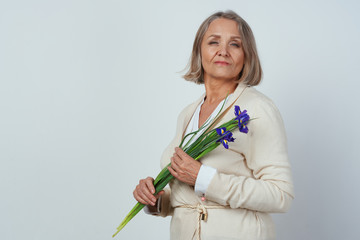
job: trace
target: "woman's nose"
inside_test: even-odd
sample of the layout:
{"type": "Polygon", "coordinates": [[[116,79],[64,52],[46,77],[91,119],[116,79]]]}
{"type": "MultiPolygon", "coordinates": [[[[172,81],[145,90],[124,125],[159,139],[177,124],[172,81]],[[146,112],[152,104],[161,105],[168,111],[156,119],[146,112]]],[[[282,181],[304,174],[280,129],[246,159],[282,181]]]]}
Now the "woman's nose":
{"type": "Polygon", "coordinates": [[[219,46],[220,48],[218,52],[218,55],[221,56],[228,56],[229,53],[228,52],[227,46],[225,45],[221,45],[219,46]]]}

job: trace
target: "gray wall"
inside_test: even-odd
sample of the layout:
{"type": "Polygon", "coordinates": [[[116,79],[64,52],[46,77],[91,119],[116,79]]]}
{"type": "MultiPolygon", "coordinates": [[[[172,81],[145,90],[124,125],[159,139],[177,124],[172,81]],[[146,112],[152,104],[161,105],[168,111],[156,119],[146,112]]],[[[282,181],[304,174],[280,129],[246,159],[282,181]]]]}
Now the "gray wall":
{"type": "MultiPolygon", "coordinates": [[[[328,239],[356,239],[360,234],[358,223],[360,195],[358,183],[358,171],[360,164],[355,152],[359,145],[359,82],[358,69],[360,53],[359,3],[355,1],[212,1],[88,1],[82,0],[44,1],[4,0],[0,2],[0,224],[0,238],[6,240],[110,239],[117,226],[133,205],[132,191],[140,178],[158,174],[160,154],[175,133],[175,121],[182,108],[196,99],[204,91],[203,87],[183,81],[179,72],[187,63],[197,28],[206,17],[217,10],[234,9],[249,23],[255,34],[264,72],[264,82],[257,88],[273,99],[283,115],[288,135],[290,160],[293,168],[296,197],[288,214],[274,214],[279,240],[328,239]]],[[[156,218],[141,213],[118,235],[119,239],[168,239],[170,219],[156,218]]]]}

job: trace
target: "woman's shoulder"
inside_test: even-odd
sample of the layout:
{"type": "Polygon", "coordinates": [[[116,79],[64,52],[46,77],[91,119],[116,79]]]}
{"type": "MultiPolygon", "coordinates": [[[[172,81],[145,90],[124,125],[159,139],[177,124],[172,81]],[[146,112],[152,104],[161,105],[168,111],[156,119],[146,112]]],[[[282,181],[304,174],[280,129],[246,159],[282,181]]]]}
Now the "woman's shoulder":
{"type": "Polygon", "coordinates": [[[243,94],[237,101],[237,103],[243,103],[250,106],[255,107],[265,107],[276,108],[276,107],[273,101],[267,96],[266,95],[255,88],[253,87],[247,87],[243,94]]]}
{"type": "Polygon", "coordinates": [[[280,113],[277,107],[271,99],[267,96],[253,87],[248,87],[241,97],[237,100],[236,104],[245,109],[250,113],[252,113],[258,115],[264,115],[262,114],[271,115],[280,115],[280,113]]]}
{"type": "Polygon", "coordinates": [[[272,100],[267,96],[263,93],[256,89],[255,87],[250,86],[248,87],[247,87],[243,94],[238,100],[239,101],[245,101],[249,104],[263,104],[267,105],[268,104],[272,105],[274,104],[272,100]]]}

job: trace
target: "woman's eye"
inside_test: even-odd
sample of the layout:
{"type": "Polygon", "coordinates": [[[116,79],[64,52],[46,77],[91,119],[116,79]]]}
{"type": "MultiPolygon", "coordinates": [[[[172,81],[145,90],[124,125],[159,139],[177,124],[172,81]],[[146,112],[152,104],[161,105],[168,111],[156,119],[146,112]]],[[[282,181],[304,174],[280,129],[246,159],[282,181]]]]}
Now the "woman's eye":
{"type": "Polygon", "coordinates": [[[217,44],[219,42],[213,41],[209,42],[210,45],[217,44]]]}
{"type": "Polygon", "coordinates": [[[231,43],[231,45],[236,47],[240,47],[240,44],[236,43],[231,43]]]}

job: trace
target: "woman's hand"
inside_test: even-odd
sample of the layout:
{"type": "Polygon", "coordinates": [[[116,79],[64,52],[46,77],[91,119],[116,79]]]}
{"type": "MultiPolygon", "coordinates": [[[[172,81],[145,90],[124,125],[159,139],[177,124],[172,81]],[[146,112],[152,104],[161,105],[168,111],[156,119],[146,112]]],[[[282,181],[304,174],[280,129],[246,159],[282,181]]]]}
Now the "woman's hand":
{"type": "Polygon", "coordinates": [[[136,200],[141,203],[147,205],[155,206],[157,200],[164,192],[165,191],[161,191],[156,195],[154,197],[155,189],[155,188],[153,184],[154,180],[153,178],[149,177],[145,178],[147,179],[141,179],[133,192],[133,195],[136,200]]]}
{"type": "Polygon", "coordinates": [[[189,184],[190,186],[194,186],[197,178],[197,176],[201,166],[201,163],[195,160],[183,151],[181,148],[177,147],[171,159],[171,166],[167,168],[173,176],[180,181],[189,184]]]}

